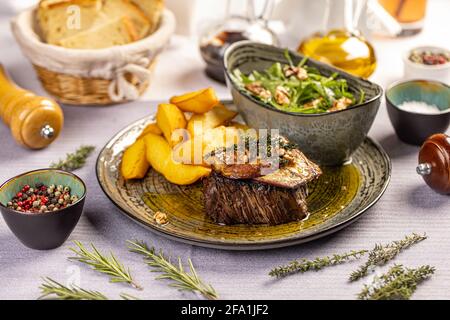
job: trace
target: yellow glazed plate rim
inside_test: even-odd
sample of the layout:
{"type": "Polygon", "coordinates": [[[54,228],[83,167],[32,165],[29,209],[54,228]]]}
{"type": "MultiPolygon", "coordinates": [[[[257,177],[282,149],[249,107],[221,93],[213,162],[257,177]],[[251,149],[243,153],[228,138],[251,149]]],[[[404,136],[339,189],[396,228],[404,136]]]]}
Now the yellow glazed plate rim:
{"type": "Polygon", "coordinates": [[[380,145],[368,137],[354,154],[352,164],[347,167],[335,168],[324,168],[324,179],[311,187],[311,196],[312,218],[306,222],[295,222],[278,226],[223,226],[212,224],[201,211],[201,187],[197,185],[184,187],[174,186],[157,173],[151,170],[145,179],[140,181],[124,182],[120,175],[120,164],[123,151],[132,144],[146,126],[155,120],[154,114],[134,122],[123,129],[112,138],[101,151],[97,160],[96,173],[100,186],[109,199],[129,218],[148,229],[170,239],[194,245],[218,249],[237,250],[258,250],[285,247],[311,241],[341,230],[358,219],[381,198],[389,184],[391,173],[391,161],[380,145]],[[157,211],[167,212],[169,219],[168,225],[157,225],[152,216],[157,211]],[[173,202],[187,203],[177,207],[173,202]],[[317,219],[318,213],[327,215],[317,219]],[[152,198],[156,201],[147,201],[152,198]]]}

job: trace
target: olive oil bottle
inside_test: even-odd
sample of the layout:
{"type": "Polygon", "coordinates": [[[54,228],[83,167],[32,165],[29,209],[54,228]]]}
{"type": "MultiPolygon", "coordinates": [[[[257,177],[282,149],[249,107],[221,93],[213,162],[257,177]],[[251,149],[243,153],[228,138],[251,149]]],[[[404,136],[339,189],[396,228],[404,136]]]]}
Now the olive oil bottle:
{"type": "Polygon", "coordinates": [[[324,35],[319,34],[315,34],[303,41],[299,46],[298,51],[303,54],[312,58],[331,65],[350,73],[362,77],[367,78],[375,71],[376,65],[376,59],[375,52],[371,44],[361,36],[357,35],[352,32],[345,30],[340,30],[336,29],[330,31],[324,35]]]}
{"type": "Polygon", "coordinates": [[[359,29],[361,19],[367,12],[367,1],[363,0],[325,0],[325,5],[323,13],[323,24],[319,32],[313,34],[302,41],[299,46],[298,51],[303,54],[317,60],[334,66],[355,75],[362,77],[367,78],[375,71],[376,65],[376,57],[374,49],[367,39],[363,37],[359,29]]]}

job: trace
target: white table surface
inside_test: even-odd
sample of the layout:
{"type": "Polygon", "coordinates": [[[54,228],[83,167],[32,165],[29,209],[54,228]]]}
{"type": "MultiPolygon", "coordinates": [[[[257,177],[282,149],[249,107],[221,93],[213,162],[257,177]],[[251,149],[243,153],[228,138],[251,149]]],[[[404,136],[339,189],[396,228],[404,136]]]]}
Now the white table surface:
{"type": "MultiPolygon", "coordinates": [[[[394,134],[383,103],[370,135],[384,147],[391,157],[393,165],[391,184],[382,199],[361,219],[341,232],[311,243],[284,249],[254,252],[235,252],[206,249],[183,244],[159,237],[123,217],[101,191],[96,180],[94,166],[96,154],[90,158],[86,167],[76,172],[88,183],[89,195],[83,216],[67,243],[59,249],[43,252],[26,249],[10,232],[2,219],[0,219],[0,299],[34,299],[39,296],[40,277],[49,276],[64,283],[74,280],[84,287],[101,291],[111,298],[116,298],[123,291],[148,299],[166,299],[193,298],[188,294],[182,294],[160,282],[153,280],[154,276],[142,262],[141,258],[127,252],[124,243],[127,239],[142,239],[172,255],[192,258],[200,275],[215,287],[223,299],[354,299],[363,283],[351,284],[347,282],[348,275],[359,263],[352,263],[313,273],[292,276],[281,281],[274,281],[266,275],[272,267],[300,257],[311,258],[355,249],[370,248],[376,243],[399,239],[411,232],[427,232],[429,239],[402,254],[395,262],[411,266],[430,264],[437,268],[435,276],[420,287],[413,298],[420,299],[450,299],[450,198],[433,193],[415,173],[418,148],[401,143],[394,134]],[[134,292],[121,285],[109,284],[106,278],[82,266],[66,261],[71,240],[95,243],[101,249],[114,251],[123,262],[131,267],[137,279],[146,289],[142,292],[134,292]]],[[[97,145],[97,153],[118,129],[153,111],[157,103],[143,101],[125,105],[103,108],[64,107],[66,122],[62,136],[47,149],[40,151],[25,150],[14,143],[6,126],[0,124],[0,181],[29,170],[47,166],[51,161],[62,157],[82,144],[97,145]]],[[[195,41],[175,35],[169,47],[161,56],[154,75],[152,85],[142,100],[154,101],[166,99],[174,94],[213,85],[221,98],[229,98],[228,89],[210,80],[201,72],[203,66],[195,41]]],[[[450,0],[431,0],[425,29],[420,35],[399,40],[375,38],[374,42],[379,62],[377,70],[371,79],[384,86],[402,77],[401,53],[414,45],[431,44],[448,45],[448,16],[450,0]]],[[[22,55],[10,34],[6,16],[1,16],[0,25],[1,61],[20,85],[45,95],[30,64],[22,55]]]]}

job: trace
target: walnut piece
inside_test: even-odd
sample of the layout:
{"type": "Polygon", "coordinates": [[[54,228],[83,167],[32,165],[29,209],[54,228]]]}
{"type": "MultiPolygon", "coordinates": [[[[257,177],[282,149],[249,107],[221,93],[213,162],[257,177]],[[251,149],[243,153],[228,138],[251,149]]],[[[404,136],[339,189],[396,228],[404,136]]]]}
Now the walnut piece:
{"type": "Polygon", "coordinates": [[[316,99],[315,99],[305,104],[304,103],[304,108],[317,108],[323,100],[323,98],[321,97],[316,99]]]}
{"type": "Polygon", "coordinates": [[[158,212],[155,213],[153,217],[155,219],[156,223],[160,225],[164,225],[168,223],[168,219],[167,214],[158,211],[158,212]]]}
{"type": "Polygon", "coordinates": [[[271,98],[272,96],[271,92],[263,87],[260,82],[255,82],[245,85],[245,88],[252,93],[265,100],[267,100],[271,98]]]}
{"type": "Polygon", "coordinates": [[[347,107],[351,105],[353,101],[350,98],[344,97],[341,98],[333,102],[333,106],[327,111],[330,112],[337,111],[346,109],[347,107]]]}
{"type": "Polygon", "coordinates": [[[284,69],[284,72],[285,76],[289,78],[290,77],[294,75],[296,76],[296,78],[302,81],[308,79],[308,75],[306,69],[299,67],[286,66],[284,69]]]}
{"type": "Polygon", "coordinates": [[[289,93],[287,89],[282,86],[278,86],[276,89],[275,95],[275,99],[277,103],[281,105],[285,105],[290,103],[289,93]]]}

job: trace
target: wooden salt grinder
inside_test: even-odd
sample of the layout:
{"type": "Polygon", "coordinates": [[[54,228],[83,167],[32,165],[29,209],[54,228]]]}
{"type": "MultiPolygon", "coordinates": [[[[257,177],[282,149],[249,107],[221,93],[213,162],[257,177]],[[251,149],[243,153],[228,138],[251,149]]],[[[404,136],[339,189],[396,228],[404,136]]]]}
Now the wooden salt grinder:
{"type": "Polygon", "coordinates": [[[10,128],[12,135],[17,143],[32,149],[41,149],[52,143],[58,136],[63,126],[64,119],[62,110],[58,104],[52,100],[48,98],[36,96],[31,92],[18,87],[11,81],[3,67],[0,64],[0,117],[10,128]]]}

